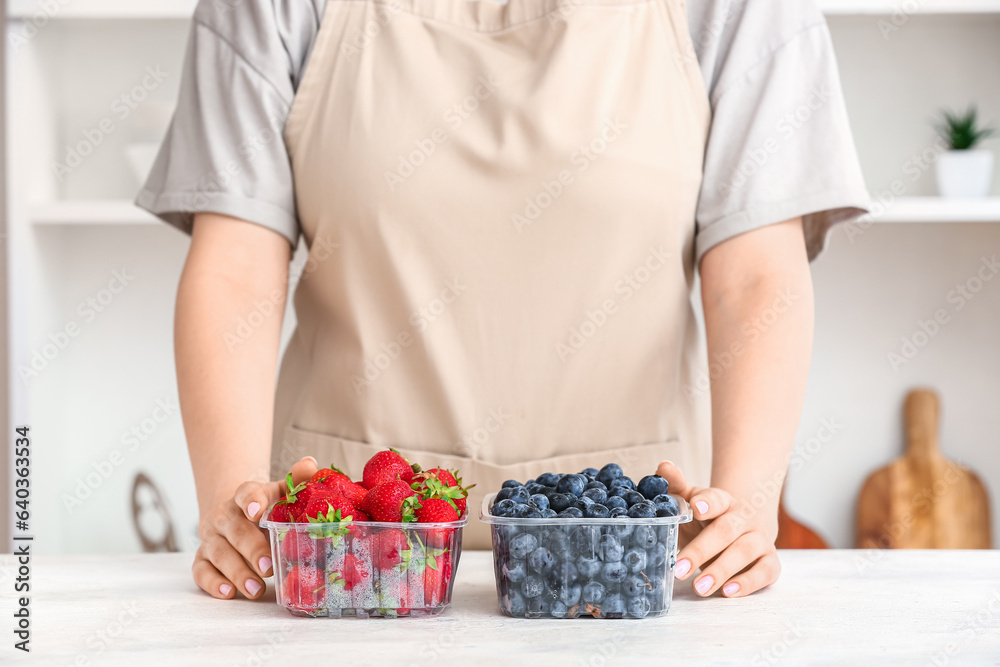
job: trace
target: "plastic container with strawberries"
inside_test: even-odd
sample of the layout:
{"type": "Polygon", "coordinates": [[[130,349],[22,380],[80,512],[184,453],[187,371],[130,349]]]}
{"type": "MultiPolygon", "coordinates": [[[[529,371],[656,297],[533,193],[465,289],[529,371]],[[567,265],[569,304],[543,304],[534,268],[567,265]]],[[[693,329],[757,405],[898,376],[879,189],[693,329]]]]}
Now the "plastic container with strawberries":
{"type": "Polygon", "coordinates": [[[289,493],[267,510],[259,525],[269,531],[277,602],[293,614],[316,617],[375,617],[430,616],[439,614],[450,602],[461,553],[462,529],[469,522],[465,505],[466,491],[453,473],[438,469],[422,471],[394,452],[380,452],[365,467],[364,479],[355,483],[335,468],[321,470],[307,483],[293,486],[289,480],[289,493]]]}
{"type": "Polygon", "coordinates": [[[679,525],[693,520],[691,510],[683,498],[667,494],[667,481],[654,475],[643,478],[638,487],[613,463],[598,471],[592,468],[571,476],[548,473],[523,484],[510,480],[500,492],[487,495],[481,509],[481,520],[491,525],[497,595],[501,611],[508,616],[527,618],[576,618],[583,616],[614,619],[659,617],[667,613],[671,604],[679,525]],[[598,476],[610,469],[614,476],[598,476]]]}

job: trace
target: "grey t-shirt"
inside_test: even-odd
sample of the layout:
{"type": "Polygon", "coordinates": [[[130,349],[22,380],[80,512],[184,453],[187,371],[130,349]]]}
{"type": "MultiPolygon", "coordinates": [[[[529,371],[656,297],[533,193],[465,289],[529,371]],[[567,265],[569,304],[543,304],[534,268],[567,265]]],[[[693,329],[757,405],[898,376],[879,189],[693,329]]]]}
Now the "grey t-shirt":
{"type": "MultiPolygon", "coordinates": [[[[869,205],[842,96],[835,57],[826,23],[814,0],[688,0],[689,30],[711,102],[713,117],[705,154],[704,179],[697,212],[696,252],[699,259],[711,247],[740,233],[803,215],[810,258],[821,250],[831,225],[857,218],[869,205]]],[[[271,228],[296,245],[300,234],[296,212],[293,175],[281,133],[320,24],[327,0],[201,0],[194,14],[177,109],[151,173],[137,198],[137,204],[182,230],[190,232],[194,212],[207,211],[229,215],[271,228]]]]}

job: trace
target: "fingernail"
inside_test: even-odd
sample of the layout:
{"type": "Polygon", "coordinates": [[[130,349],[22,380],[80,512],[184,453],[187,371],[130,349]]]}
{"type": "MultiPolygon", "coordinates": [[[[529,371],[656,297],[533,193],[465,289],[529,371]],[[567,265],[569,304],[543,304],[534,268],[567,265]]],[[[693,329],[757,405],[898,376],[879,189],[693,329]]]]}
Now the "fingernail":
{"type": "Polygon", "coordinates": [[[265,556],[260,559],[258,564],[259,570],[262,574],[266,573],[270,569],[272,564],[272,560],[268,557],[265,556]]]}
{"type": "Polygon", "coordinates": [[[259,583],[252,579],[248,579],[245,583],[246,590],[251,597],[255,596],[260,591],[261,587],[259,583]]]}
{"type": "Polygon", "coordinates": [[[303,460],[307,459],[312,461],[314,465],[316,465],[318,468],[318,463],[316,459],[314,457],[310,456],[306,456],[303,460]]]}
{"type": "Polygon", "coordinates": [[[723,593],[727,596],[731,596],[735,594],[739,591],[740,587],[738,583],[734,582],[730,582],[723,587],[723,593]]]}
{"type": "Polygon", "coordinates": [[[682,559],[676,563],[675,568],[675,578],[679,579],[683,577],[690,571],[691,565],[690,561],[687,559],[682,559]]]}
{"type": "Polygon", "coordinates": [[[224,596],[228,596],[232,591],[232,586],[228,584],[222,584],[219,588],[220,593],[224,596]]]}
{"type": "Polygon", "coordinates": [[[695,584],[695,589],[698,593],[703,595],[708,592],[714,584],[714,579],[711,575],[707,575],[699,579],[695,584]]]}
{"type": "Polygon", "coordinates": [[[708,512],[709,507],[706,501],[699,501],[694,504],[698,510],[700,514],[704,514],[708,512]]]}
{"type": "Polygon", "coordinates": [[[252,518],[256,516],[257,513],[260,509],[260,504],[256,502],[251,502],[247,507],[247,512],[248,516],[252,518]]]}
{"type": "Polygon", "coordinates": [[[673,461],[669,460],[664,460],[663,463],[672,464],[670,465],[675,465],[673,461]]]}

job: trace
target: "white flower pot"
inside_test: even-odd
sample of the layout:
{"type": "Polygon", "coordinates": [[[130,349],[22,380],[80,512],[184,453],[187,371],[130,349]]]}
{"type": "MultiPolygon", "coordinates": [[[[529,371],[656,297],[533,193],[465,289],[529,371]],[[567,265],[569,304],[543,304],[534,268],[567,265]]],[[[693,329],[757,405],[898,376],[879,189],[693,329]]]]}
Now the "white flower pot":
{"type": "Polygon", "coordinates": [[[989,195],[993,179],[994,155],[990,150],[978,149],[980,150],[952,150],[942,153],[936,161],[936,173],[939,192],[942,197],[955,198],[983,198],[989,195]]]}

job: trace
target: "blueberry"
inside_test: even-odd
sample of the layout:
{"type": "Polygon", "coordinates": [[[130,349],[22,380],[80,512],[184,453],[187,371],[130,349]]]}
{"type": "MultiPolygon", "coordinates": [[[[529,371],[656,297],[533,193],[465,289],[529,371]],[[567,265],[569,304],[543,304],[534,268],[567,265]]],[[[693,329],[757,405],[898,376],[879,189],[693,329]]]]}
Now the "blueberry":
{"type": "Polygon", "coordinates": [[[497,502],[510,498],[512,490],[511,488],[503,488],[496,494],[495,501],[497,502]]]}
{"type": "Polygon", "coordinates": [[[554,518],[558,515],[554,510],[546,508],[548,509],[541,510],[541,517],[546,519],[550,518],[554,518]]]}
{"type": "Polygon", "coordinates": [[[584,508],[583,513],[584,517],[597,519],[610,517],[610,510],[603,504],[594,503],[584,508]]]}
{"type": "Polygon", "coordinates": [[[675,498],[667,496],[668,500],[655,503],[655,506],[658,512],[662,510],[666,512],[664,515],[657,514],[657,516],[677,516],[679,513],[679,506],[675,498]]]}
{"type": "Polygon", "coordinates": [[[621,542],[616,536],[609,534],[601,535],[599,542],[599,551],[601,555],[601,559],[606,563],[616,562],[621,561],[624,554],[624,548],[621,542]]]}
{"type": "Polygon", "coordinates": [[[628,506],[624,499],[619,496],[608,496],[604,504],[609,507],[609,509],[619,508],[625,510],[628,506]]]}
{"type": "Polygon", "coordinates": [[[623,581],[629,574],[627,569],[623,563],[619,562],[610,562],[603,565],[600,578],[607,584],[618,583],[623,581]]]}
{"type": "Polygon", "coordinates": [[[566,618],[568,614],[568,605],[558,600],[553,602],[550,610],[550,614],[555,618],[566,618]]]}
{"type": "Polygon", "coordinates": [[[599,473],[598,469],[592,467],[588,467],[580,471],[580,474],[591,477],[596,477],[599,473]]]}
{"type": "Polygon", "coordinates": [[[491,514],[495,516],[506,517],[512,517],[514,508],[515,508],[516,504],[513,500],[506,499],[496,503],[495,503],[491,509],[491,514]]]}
{"type": "Polygon", "coordinates": [[[649,599],[644,594],[628,601],[627,607],[628,615],[635,618],[644,618],[650,612],[651,606],[649,599]]]}
{"type": "Polygon", "coordinates": [[[574,497],[567,494],[559,493],[549,496],[549,507],[558,513],[574,505],[576,501],[574,497]]]}
{"type": "Polygon", "coordinates": [[[614,481],[611,486],[624,486],[631,490],[636,490],[636,486],[634,482],[630,477],[626,476],[622,476],[614,481]]]}
{"type": "Polygon", "coordinates": [[[573,475],[567,475],[560,479],[555,489],[560,493],[570,494],[576,497],[581,496],[588,480],[582,475],[577,474],[573,475]]]}
{"type": "Polygon", "coordinates": [[[658,494],[658,495],[651,499],[654,504],[657,504],[662,502],[666,502],[670,499],[670,495],[666,493],[658,494]]]}
{"type": "Polygon", "coordinates": [[[585,489],[582,494],[581,498],[588,498],[596,503],[605,504],[607,500],[607,493],[603,490],[595,488],[585,489]]]}
{"type": "Polygon", "coordinates": [[[527,605],[527,612],[526,616],[530,618],[537,618],[543,616],[551,611],[553,600],[544,594],[534,598],[530,598],[526,601],[527,605]]]}
{"type": "Polygon", "coordinates": [[[528,486],[535,483],[537,481],[533,478],[531,478],[526,481],[524,485],[527,486],[528,486]]]}
{"type": "Polygon", "coordinates": [[[569,562],[563,562],[553,567],[546,580],[549,589],[558,596],[567,588],[574,584],[578,576],[578,571],[575,565],[569,562]]]}
{"type": "Polygon", "coordinates": [[[613,481],[621,477],[623,473],[621,466],[615,463],[609,463],[602,467],[596,476],[597,481],[600,481],[610,488],[613,481]]]}
{"type": "Polygon", "coordinates": [[[610,511],[610,518],[627,517],[628,515],[626,509],[618,507],[613,507],[610,511]]]}
{"type": "Polygon", "coordinates": [[[576,564],[580,577],[586,579],[592,579],[596,577],[600,571],[602,564],[598,558],[586,555],[582,555],[577,559],[576,564]]]}
{"type": "Polygon", "coordinates": [[[642,478],[637,485],[637,491],[643,495],[646,499],[652,499],[661,494],[666,494],[668,490],[668,481],[661,476],[655,475],[648,475],[642,478]]]}
{"type": "Polygon", "coordinates": [[[599,489],[607,492],[608,487],[600,481],[595,480],[590,482],[585,486],[585,490],[590,489],[599,489]]]}
{"type": "Polygon", "coordinates": [[[537,538],[533,535],[529,533],[521,533],[513,538],[510,542],[509,549],[511,558],[516,559],[524,559],[530,553],[536,549],[538,545],[537,538]]]}
{"type": "Polygon", "coordinates": [[[580,496],[582,497],[577,498],[575,506],[582,510],[596,502],[593,499],[585,496],[580,496]]]}
{"type": "Polygon", "coordinates": [[[637,597],[649,590],[649,585],[647,580],[644,576],[636,574],[632,574],[625,579],[621,586],[622,593],[627,597],[637,597]]]}
{"type": "Polygon", "coordinates": [[[665,581],[663,577],[658,575],[652,575],[649,580],[649,590],[648,595],[652,603],[654,608],[661,608],[665,600],[665,581]]]}
{"type": "Polygon", "coordinates": [[[502,572],[508,581],[512,583],[517,583],[523,580],[527,574],[525,563],[523,560],[515,560],[511,559],[503,563],[502,572]]]}
{"type": "Polygon", "coordinates": [[[595,526],[583,525],[575,528],[570,535],[570,545],[573,551],[580,556],[590,556],[595,553],[600,536],[600,529],[595,526]]]}
{"type": "Polygon", "coordinates": [[[529,569],[540,574],[547,574],[555,565],[555,557],[549,550],[544,547],[538,547],[527,555],[526,562],[529,569]]]}
{"type": "Polygon", "coordinates": [[[559,518],[572,519],[576,519],[583,518],[583,514],[581,510],[575,507],[569,507],[558,514],[559,518]]]}
{"type": "Polygon", "coordinates": [[[645,550],[633,548],[627,552],[623,558],[623,562],[629,569],[631,573],[637,573],[645,569],[647,564],[647,554],[645,550]]]}
{"type": "Polygon", "coordinates": [[[529,511],[524,513],[521,518],[532,519],[539,519],[543,517],[540,511],[530,506],[529,507],[529,511]]]}
{"type": "MultiPolygon", "coordinates": [[[[607,532],[612,534],[619,538],[624,544],[631,535],[634,529],[634,525],[630,523],[622,522],[611,524],[609,524],[606,531],[607,532]]],[[[621,510],[624,514],[624,510],[621,510]]]]}
{"type": "Polygon", "coordinates": [[[612,594],[607,597],[601,606],[601,616],[607,618],[622,618],[625,612],[625,604],[623,598],[618,594],[612,594]]]}
{"type": "Polygon", "coordinates": [[[659,541],[652,550],[650,559],[654,567],[660,568],[666,563],[666,545],[659,541]]]}
{"type": "Polygon", "coordinates": [[[563,589],[559,596],[559,600],[553,605],[561,603],[569,607],[572,607],[578,604],[581,598],[582,593],[582,589],[581,585],[577,583],[573,583],[563,589]]]}
{"type": "Polygon", "coordinates": [[[534,511],[532,507],[526,504],[519,503],[514,506],[512,513],[513,518],[526,518],[526,515],[532,511],[534,511]]]}
{"type": "Polygon", "coordinates": [[[523,485],[519,481],[515,480],[507,480],[502,483],[501,488],[513,488],[518,487],[523,485]]]}
{"type": "Polygon", "coordinates": [[[522,528],[518,525],[511,524],[509,525],[499,525],[494,527],[494,530],[498,532],[505,540],[509,541],[522,532],[522,528]]]}
{"type": "Polygon", "coordinates": [[[528,575],[521,584],[521,590],[524,596],[529,599],[537,597],[541,595],[544,589],[544,585],[541,579],[533,575],[528,575]]]}
{"type": "Polygon", "coordinates": [[[551,551],[556,557],[563,557],[570,551],[570,538],[564,531],[554,528],[547,533],[543,540],[543,545],[551,551]]]}
{"type": "MultiPolygon", "coordinates": [[[[616,497],[621,497],[627,492],[631,490],[624,486],[612,486],[607,493],[609,498],[616,497]]],[[[627,502],[626,505],[627,508],[627,502]]]]}
{"type": "Polygon", "coordinates": [[[509,498],[518,503],[527,503],[530,498],[530,494],[526,488],[522,486],[516,487],[507,487],[512,489],[509,498]]]}
{"type": "Polygon", "coordinates": [[[655,507],[650,500],[642,500],[629,507],[628,512],[628,516],[631,518],[651,518],[655,517],[655,507]]]}
{"type": "Polygon", "coordinates": [[[561,475],[555,473],[547,472],[536,477],[536,483],[549,487],[555,487],[561,477],[561,475]]]}
{"type": "Polygon", "coordinates": [[[519,617],[524,617],[527,609],[525,598],[521,592],[517,590],[510,590],[502,597],[501,604],[502,609],[512,616],[519,617]]]}
{"type": "Polygon", "coordinates": [[[535,483],[531,483],[529,484],[525,484],[525,487],[528,491],[530,495],[534,495],[543,493],[548,487],[535,483]]]}
{"type": "MultiPolygon", "coordinates": [[[[621,496],[627,504],[630,507],[640,502],[646,501],[643,495],[636,491],[630,490],[623,493],[621,496]]],[[[517,498],[512,495],[512,499],[517,500],[517,498]]],[[[523,501],[517,501],[520,502],[526,502],[527,498],[523,501]]]]}
{"type": "Polygon", "coordinates": [[[653,547],[657,542],[657,537],[653,526],[649,525],[640,525],[635,527],[632,537],[632,542],[636,547],[647,550],[653,547]]]}
{"type": "Polygon", "coordinates": [[[534,504],[536,508],[540,510],[549,509],[550,505],[550,501],[546,496],[539,494],[535,494],[530,497],[529,501],[534,504]]]}
{"type": "Polygon", "coordinates": [[[585,603],[592,604],[600,604],[605,599],[606,593],[606,587],[599,582],[595,581],[590,581],[582,588],[582,599],[585,603]]]}

